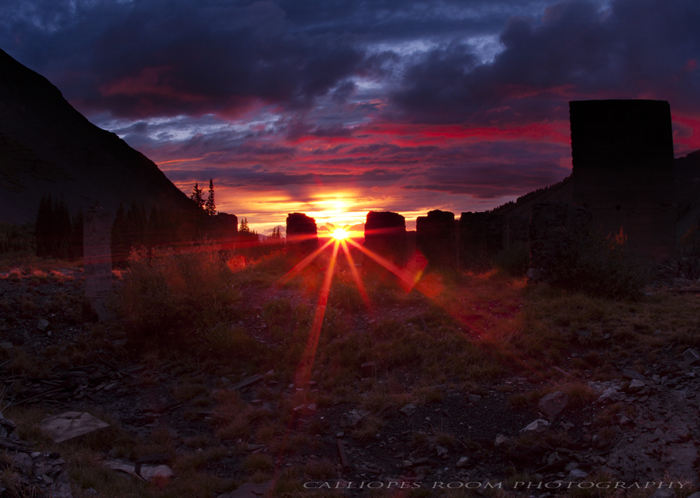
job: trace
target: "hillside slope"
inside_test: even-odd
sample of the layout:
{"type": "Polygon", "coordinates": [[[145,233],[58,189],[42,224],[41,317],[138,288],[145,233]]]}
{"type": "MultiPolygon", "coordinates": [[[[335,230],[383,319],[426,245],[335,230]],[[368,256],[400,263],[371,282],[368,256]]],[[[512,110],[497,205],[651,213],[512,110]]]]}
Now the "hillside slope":
{"type": "Polygon", "coordinates": [[[27,68],[0,49],[0,221],[21,224],[34,221],[42,195],[49,194],[54,198],[63,198],[74,214],[80,205],[84,209],[96,203],[114,212],[120,201],[127,207],[135,201],[149,206],[156,202],[167,208],[186,209],[191,208],[191,202],[158,168],[151,160],[129,146],[117,136],[92,124],[66,101],[59,90],[44,77],[27,68]]]}

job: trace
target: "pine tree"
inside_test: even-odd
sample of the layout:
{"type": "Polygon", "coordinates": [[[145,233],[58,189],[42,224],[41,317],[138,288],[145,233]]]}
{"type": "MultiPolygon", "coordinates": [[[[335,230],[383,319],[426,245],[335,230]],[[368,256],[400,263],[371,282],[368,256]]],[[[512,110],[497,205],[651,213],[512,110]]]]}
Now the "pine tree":
{"type": "Polygon", "coordinates": [[[208,197],[205,204],[205,210],[208,215],[212,216],[216,215],[216,206],[215,201],[214,190],[213,179],[210,179],[209,186],[208,197]]]}
{"type": "Polygon", "coordinates": [[[47,257],[50,255],[52,239],[53,221],[53,211],[51,198],[44,195],[41,199],[37,214],[35,226],[36,246],[36,255],[39,257],[47,257]]]}
{"type": "Polygon", "coordinates": [[[204,209],[205,205],[205,201],[203,197],[203,190],[199,187],[197,181],[194,185],[192,194],[191,198],[196,204],[200,209],[204,209]]]}
{"type": "Polygon", "coordinates": [[[247,218],[244,218],[240,221],[240,225],[238,231],[245,234],[250,233],[250,230],[248,225],[247,218]]]}
{"type": "Polygon", "coordinates": [[[84,220],[84,215],[81,207],[80,206],[77,213],[73,218],[68,247],[68,256],[72,259],[78,259],[83,257],[84,220]]]}

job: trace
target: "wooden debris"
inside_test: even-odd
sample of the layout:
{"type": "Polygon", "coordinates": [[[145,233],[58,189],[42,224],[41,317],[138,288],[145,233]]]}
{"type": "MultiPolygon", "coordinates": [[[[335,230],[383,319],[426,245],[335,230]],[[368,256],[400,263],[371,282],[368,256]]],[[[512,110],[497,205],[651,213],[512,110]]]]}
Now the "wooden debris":
{"type": "Polygon", "coordinates": [[[343,469],[351,469],[352,467],[350,466],[344,446],[344,442],[342,438],[337,438],[336,440],[341,462],[343,469]]]}
{"type": "Polygon", "coordinates": [[[254,384],[263,380],[263,375],[254,375],[243,380],[226,389],[232,391],[237,391],[254,384]]]}

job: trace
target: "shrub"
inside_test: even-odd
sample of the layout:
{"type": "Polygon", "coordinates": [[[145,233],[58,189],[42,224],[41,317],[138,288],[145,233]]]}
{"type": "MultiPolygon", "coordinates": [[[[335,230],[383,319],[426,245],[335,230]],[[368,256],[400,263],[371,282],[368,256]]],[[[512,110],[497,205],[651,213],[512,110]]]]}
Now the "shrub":
{"type": "Polygon", "coordinates": [[[209,244],[178,252],[171,249],[150,253],[144,249],[132,252],[129,261],[129,270],[125,275],[118,293],[117,306],[126,323],[132,338],[147,339],[181,338],[183,334],[197,328],[206,328],[226,319],[231,309],[230,304],[238,299],[240,294],[233,284],[231,271],[219,257],[218,248],[209,244]]]}
{"type": "Polygon", "coordinates": [[[595,297],[622,298],[640,298],[643,286],[650,282],[652,274],[650,263],[628,247],[625,234],[621,232],[615,235],[604,237],[594,234],[573,239],[558,260],[551,266],[551,283],[558,287],[574,290],[580,290],[595,297]]]}
{"type": "Polygon", "coordinates": [[[494,265],[505,274],[515,277],[521,277],[525,275],[529,267],[530,259],[530,250],[528,244],[524,242],[514,242],[509,248],[498,253],[494,259],[494,265]]]}

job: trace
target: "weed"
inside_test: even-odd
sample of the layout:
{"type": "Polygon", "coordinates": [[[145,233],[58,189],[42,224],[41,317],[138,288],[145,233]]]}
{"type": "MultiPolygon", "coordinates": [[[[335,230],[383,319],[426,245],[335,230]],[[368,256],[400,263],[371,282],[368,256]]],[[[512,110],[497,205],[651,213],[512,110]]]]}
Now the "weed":
{"type": "Polygon", "coordinates": [[[498,253],[494,258],[494,263],[495,267],[508,276],[521,277],[525,275],[529,267],[530,259],[530,252],[528,244],[524,242],[517,242],[512,244],[509,248],[498,253]]]}
{"type": "Polygon", "coordinates": [[[253,474],[257,472],[261,472],[268,473],[274,471],[274,465],[270,456],[262,453],[255,453],[247,456],[243,462],[243,467],[246,472],[250,474],[253,474]]]}
{"type": "Polygon", "coordinates": [[[232,272],[219,257],[217,246],[205,245],[188,251],[175,252],[171,250],[160,251],[150,254],[145,250],[133,252],[129,260],[129,270],[121,284],[117,304],[127,326],[131,339],[141,341],[149,339],[165,340],[184,339],[186,333],[196,327],[201,328],[210,327],[228,317],[232,309],[230,305],[239,299],[240,293],[233,283],[232,272]]]}
{"type": "Polygon", "coordinates": [[[309,478],[318,480],[331,479],[335,478],[337,475],[336,465],[332,462],[326,459],[319,460],[310,460],[306,465],[304,471],[309,478]]]}

